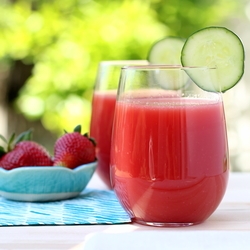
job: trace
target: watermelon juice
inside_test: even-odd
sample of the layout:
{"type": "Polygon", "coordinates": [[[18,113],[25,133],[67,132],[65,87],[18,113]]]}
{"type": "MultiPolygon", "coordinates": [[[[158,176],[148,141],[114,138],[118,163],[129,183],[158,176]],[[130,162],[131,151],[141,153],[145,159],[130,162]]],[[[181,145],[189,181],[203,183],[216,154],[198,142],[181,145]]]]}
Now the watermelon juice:
{"type": "Polygon", "coordinates": [[[113,187],[121,203],[135,221],[150,225],[162,225],[166,224],[173,225],[188,225],[200,223],[209,217],[215,210],[221,201],[226,189],[228,178],[228,151],[226,129],[223,104],[221,100],[186,98],[150,99],[137,98],[130,102],[119,100],[116,105],[111,154],[111,172],[113,187]]]}
{"type": "Polygon", "coordinates": [[[97,146],[97,150],[96,154],[97,154],[98,163],[97,172],[101,178],[108,187],[111,187],[110,180],[110,170],[109,166],[110,162],[110,156],[111,138],[113,121],[114,113],[116,98],[116,90],[107,90],[105,91],[95,91],[93,96],[92,107],[92,113],[90,131],[90,136],[96,140],[97,146]]]}

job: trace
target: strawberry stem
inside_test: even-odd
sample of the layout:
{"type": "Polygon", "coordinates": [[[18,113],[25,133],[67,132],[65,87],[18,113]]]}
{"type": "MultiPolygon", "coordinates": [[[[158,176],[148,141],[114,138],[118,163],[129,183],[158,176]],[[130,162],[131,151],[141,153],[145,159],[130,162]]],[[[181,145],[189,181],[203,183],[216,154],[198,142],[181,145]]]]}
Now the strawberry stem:
{"type": "Polygon", "coordinates": [[[32,130],[29,130],[22,133],[15,139],[15,133],[14,133],[11,135],[9,140],[7,140],[4,136],[0,135],[0,139],[6,144],[7,144],[6,148],[0,146],[0,157],[9,152],[14,148],[16,144],[22,141],[24,141],[31,140],[32,130]]]}
{"type": "Polygon", "coordinates": [[[81,134],[81,125],[78,125],[74,128],[74,132],[77,132],[81,134]]]}
{"type": "Polygon", "coordinates": [[[9,143],[8,142],[4,136],[0,135],[0,139],[2,139],[5,143],[9,143]]]}
{"type": "Polygon", "coordinates": [[[32,134],[32,129],[29,130],[24,132],[19,135],[16,139],[14,143],[17,144],[19,142],[24,141],[31,140],[32,134]]]}
{"type": "Polygon", "coordinates": [[[89,138],[89,139],[96,148],[97,144],[94,138],[90,137],[89,138]]]}
{"type": "Polygon", "coordinates": [[[15,136],[15,133],[13,133],[10,138],[8,142],[7,143],[7,152],[10,152],[12,149],[12,144],[14,140],[15,136]]]}
{"type": "Polygon", "coordinates": [[[4,155],[5,154],[6,154],[4,147],[0,146],[0,157],[4,155]]]}

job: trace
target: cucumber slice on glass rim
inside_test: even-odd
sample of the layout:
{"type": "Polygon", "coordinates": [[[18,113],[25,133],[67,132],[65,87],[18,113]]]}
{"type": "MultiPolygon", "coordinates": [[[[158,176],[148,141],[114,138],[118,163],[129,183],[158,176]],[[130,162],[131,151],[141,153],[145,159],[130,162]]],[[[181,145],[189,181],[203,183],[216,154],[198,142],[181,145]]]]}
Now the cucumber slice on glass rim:
{"type": "Polygon", "coordinates": [[[205,75],[194,70],[186,70],[186,71],[195,83],[201,88],[207,91],[216,92],[224,92],[236,85],[242,77],[244,73],[244,64],[245,56],[243,44],[238,36],[230,30],[224,27],[207,27],[192,34],[186,41],[181,52],[181,62],[184,67],[206,67],[216,69],[210,71],[212,72],[210,77],[205,77],[205,75]]]}
{"type": "MultiPolygon", "coordinates": [[[[185,42],[185,39],[178,37],[166,37],[153,44],[149,52],[148,56],[148,60],[150,64],[178,65],[181,66],[181,53],[183,46],[185,42]]],[[[178,72],[174,70],[170,71],[162,71],[157,73],[157,75],[154,75],[154,78],[157,83],[158,84],[165,89],[176,90],[182,88],[187,82],[187,78],[183,76],[180,82],[180,76],[178,72]]]]}

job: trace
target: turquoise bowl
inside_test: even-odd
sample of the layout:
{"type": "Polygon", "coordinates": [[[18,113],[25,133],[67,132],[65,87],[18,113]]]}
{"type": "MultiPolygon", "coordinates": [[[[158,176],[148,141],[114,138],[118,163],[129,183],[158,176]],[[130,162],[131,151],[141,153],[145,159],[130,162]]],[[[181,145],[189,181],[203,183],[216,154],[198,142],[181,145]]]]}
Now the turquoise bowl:
{"type": "Polygon", "coordinates": [[[0,195],[5,198],[10,200],[34,202],[55,201],[72,198],[78,196],[85,188],[94,174],[98,162],[92,162],[94,163],[85,164],[73,169],[71,169],[59,166],[27,167],[22,167],[11,170],[6,170],[0,167],[0,195]]]}

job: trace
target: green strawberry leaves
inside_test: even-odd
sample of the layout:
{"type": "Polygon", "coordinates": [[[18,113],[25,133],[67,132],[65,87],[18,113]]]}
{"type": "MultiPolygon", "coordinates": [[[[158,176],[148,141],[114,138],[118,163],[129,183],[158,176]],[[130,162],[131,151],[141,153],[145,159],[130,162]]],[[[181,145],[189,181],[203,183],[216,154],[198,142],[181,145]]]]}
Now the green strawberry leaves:
{"type": "Polygon", "coordinates": [[[4,155],[8,152],[10,152],[14,148],[16,144],[22,141],[27,141],[31,140],[32,136],[32,129],[29,130],[24,132],[23,132],[16,137],[15,133],[13,133],[10,137],[8,141],[3,135],[0,135],[0,139],[6,144],[6,147],[0,146],[0,157],[4,155]]]}
{"type": "Polygon", "coordinates": [[[78,125],[74,128],[74,132],[77,132],[81,134],[81,125],[78,125]]]}
{"type": "MultiPolygon", "coordinates": [[[[86,133],[82,135],[86,137],[93,143],[94,146],[96,146],[96,142],[94,138],[90,137],[89,137],[88,133],[86,133]]],[[[81,134],[81,129],[82,131],[81,125],[77,125],[74,129],[73,132],[77,132],[81,134]]],[[[66,135],[68,133],[65,129],[64,131],[66,135]]]]}

